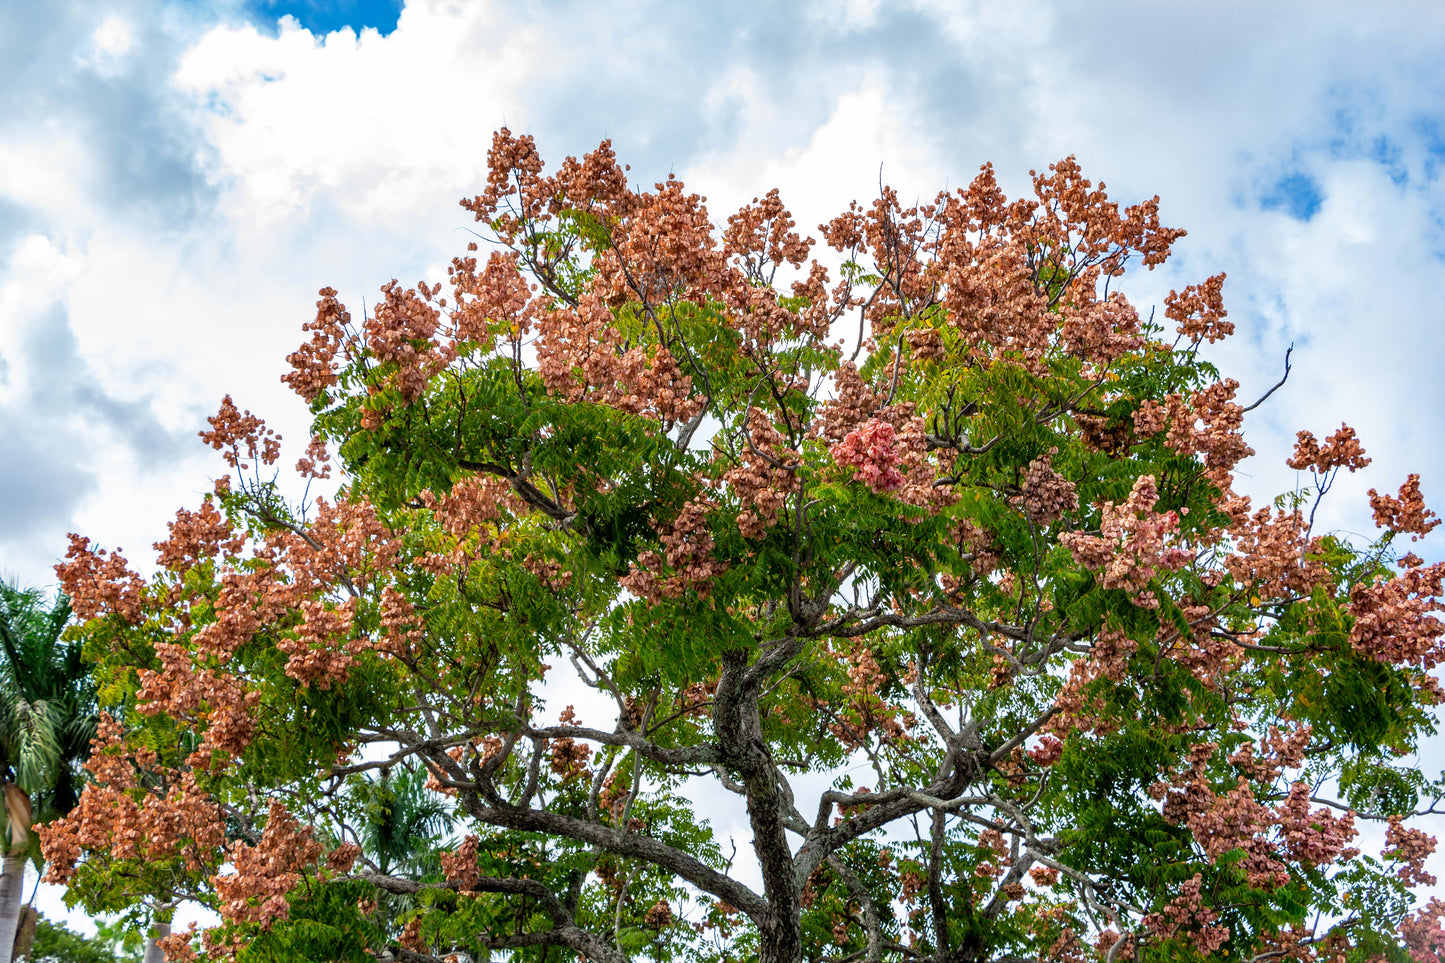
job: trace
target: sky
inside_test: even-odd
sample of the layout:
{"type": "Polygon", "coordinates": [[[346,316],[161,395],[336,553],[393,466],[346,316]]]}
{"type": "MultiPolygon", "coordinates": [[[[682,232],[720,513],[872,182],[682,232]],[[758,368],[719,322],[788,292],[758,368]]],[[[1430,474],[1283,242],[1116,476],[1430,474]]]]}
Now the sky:
{"type": "Polygon", "coordinates": [[[1321,528],[1369,536],[1368,487],[1391,491],[1417,471],[1428,502],[1445,505],[1445,378],[1439,376],[1445,243],[1445,7],[1435,2],[1249,2],[850,0],[702,4],[660,0],[374,0],[47,0],[0,0],[0,574],[46,588],[73,531],[146,565],[176,507],[193,506],[224,466],[195,436],[226,392],[295,441],[306,437],[306,408],[278,382],[325,285],[358,310],[390,279],[440,281],[473,221],[455,202],[481,191],[492,132],[501,125],[532,134],[551,164],[609,139],[639,185],[676,174],[708,200],[715,221],[775,186],[805,228],[876,195],[880,177],[911,199],[966,185],[987,161],[1011,195],[1028,187],[1028,173],[1070,154],[1126,204],[1159,194],[1164,223],[1189,230],[1165,268],[1130,278],[1123,289],[1145,310],[1170,291],[1222,271],[1235,336],[1211,356],[1251,402],[1279,378],[1287,347],[1294,346],[1289,382],[1246,420],[1246,437],[1259,454],[1241,467],[1240,487],[1262,501],[1300,482],[1283,464],[1299,428],[1326,435],[1347,420],[1375,463],[1340,482],[1321,512],[1321,528]]]}

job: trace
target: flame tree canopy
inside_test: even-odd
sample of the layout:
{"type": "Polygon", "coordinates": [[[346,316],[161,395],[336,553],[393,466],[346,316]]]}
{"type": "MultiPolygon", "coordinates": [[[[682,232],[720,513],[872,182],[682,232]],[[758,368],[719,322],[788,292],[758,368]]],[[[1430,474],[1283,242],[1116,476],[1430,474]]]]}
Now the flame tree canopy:
{"type": "Polygon", "coordinates": [[[1009,201],[986,166],[969,187],[908,208],[890,190],[822,225],[818,252],[772,191],[718,224],[677,179],[637,191],[607,145],[548,174],[530,137],[496,134],[485,192],[466,202],[486,240],[451,263],[449,284],[386,285],[371,314],[358,320],[325,288],[286,380],[312,407],[315,434],[296,472],[341,483],[336,497],[288,502],[277,436],[227,398],[204,435],[233,469],[195,509],[179,511],[150,580],[78,536],[60,570],[109,705],[79,808],[44,832],[51,876],[89,909],[134,912],[194,899],[220,913],[221,926],[163,940],[170,959],[368,959],[659,960],[1438,960],[1443,904],[1415,905],[1434,840],[1417,826],[1442,792],[1404,762],[1435,725],[1443,566],[1391,547],[1436,526],[1413,475],[1395,495],[1371,493],[1381,537],[1364,547],[1313,530],[1314,507],[1337,476],[1369,462],[1352,429],[1298,437],[1299,490],[1262,508],[1232,489],[1246,406],[1199,350],[1230,333],[1219,275],[1165,298],[1162,323],[1144,319],[1122,290],[1132,269],[1158,266],[1183,232],[1160,225],[1156,199],[1121,209],[1068,158],[1033,178],[1033,198],[1009,201]],[[400,772],[450,809],[452,830],[385,861],[367,844],[374,787],[400,772]],[[750,825],[728,848],[697,810],[750,825]],[[582,683],[596,691],[584,711],[557,697],[582,683]]]}

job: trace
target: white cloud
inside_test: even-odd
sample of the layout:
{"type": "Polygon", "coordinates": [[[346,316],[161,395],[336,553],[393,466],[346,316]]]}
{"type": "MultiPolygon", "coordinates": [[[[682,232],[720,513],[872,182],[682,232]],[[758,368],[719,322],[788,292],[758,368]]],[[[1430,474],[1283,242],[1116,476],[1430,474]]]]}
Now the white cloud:
{"type": "Polygon", "coordinates": [[[21,131],[6,131],[0,149],[0,199],[36,212],[52,225],[69,227],[84,221],[93,210],[93,199],[87,192],[93,168],[84,138],[56,119],[21,131]]]}
{"type": "Polygon", "coordinates": [[[108,14],[92,34],[87,48],[77,54],[76,59],[79,65],[93,70],[104,77],[114,77],[123,71],[129,56],[137,44],[133,25],[126,19],[116,14],[108,14]]]}
{"type": "Polygon", "coordinates": [[[20,348],[33,326],[46,323],[46,312],[55,302],[63,301],[82,268],[82,258],[57,246],[50,238],[40,234],[25,236],[10,257],[11,270],[0,278],[0,406],[33,389],[36,373],[20,348]]]}
{"type": "Polygon", "coordinates": [[[816,226],[845,210],[850,199],[869,200],[876,196],[880,178],[897,188],[905,201],[921,193],[927,201],[944,181],[944,171],[921,118],[891,89],[887,77],[875,69],[858,78],[852,86],[838,93],[830,116],[804,139],[793,134],[793,143],[780,142],[780,129],[785,127],[786,112],[771,105],[754,77],[746,74],[731,76],[725,85],[709,93],[710,99],[739,98],[749,122],[732,141],[719,144],[689,165],[683,176],[691,188],[707,194],[713,219],[719,222],[754,197],[776,187],[794,215],[801,233],[817,235],[816,226]]]}
{"type": "Polygon", "coordinates": [[[234,190],[232,213],[246,218],[257,231],[277,219],[308,216],[322,202],[359,227],[400,227],[419,212],[454,203],[459,187],[479,183],[496,119],[509,114],[525,123],[518,87],[546,54],[538,37],[508,32],[495,3],[478,3],[455,7],[439,4],[408,7],[393,33],[339,31],[319,39],[290,20],[271,38],[250,25],[214,28],[186,54],[175,76],[176,86],[209,107],[208,138],[218,157],[217,175],[234,190]]]}

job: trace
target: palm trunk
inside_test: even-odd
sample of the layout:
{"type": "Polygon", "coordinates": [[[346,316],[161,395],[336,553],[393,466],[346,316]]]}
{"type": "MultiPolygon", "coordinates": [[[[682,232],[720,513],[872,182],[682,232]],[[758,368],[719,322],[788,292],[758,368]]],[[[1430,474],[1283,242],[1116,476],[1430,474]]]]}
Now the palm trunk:
{"type": "Polygon", "coordinates": [[[3,860],[3,872],[0,876],[0,963],[11,963],[22,903],[24,868],[27,862],[25,852],[6,853],[3,860]]]}

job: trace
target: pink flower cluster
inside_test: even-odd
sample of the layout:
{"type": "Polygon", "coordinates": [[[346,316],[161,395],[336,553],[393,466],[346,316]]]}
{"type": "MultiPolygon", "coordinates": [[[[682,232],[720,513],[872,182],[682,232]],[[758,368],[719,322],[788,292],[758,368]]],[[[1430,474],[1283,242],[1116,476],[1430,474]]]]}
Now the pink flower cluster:
{"type": "Polygon", "coordinates": [[[302,330],[312,332],[312,339],[286,358],[293,370],[282,376],[281,380],[288,385],[309,404],[338,380],[335,358],[346,336],[346,330],[350,323],[350,315],[337,299],[337,291],[329,287],[321,288],[315,320],[304,324],[302,330]]]}
{"type": "Polygon", "coordinates": [[[1409,568],[1395,577],[1373,585],[1359,584],[1352,589],[1348,609],[1355,619],[1349,638],[1356,650],[1378,661],[1395,665],[1410,665],[1429,670],[1445,659],[1445,648],[1441,641],[1445,625],[1434,613],[1445,610],[1439,598],[1445,578],[1445,563],[1437,563],[1429,566],[1409,568]]]}
{"type": "Polygon", "coordinates": [[[871,489],[880,493],[894,491],[903,486],[904,477],[897,469],[902,457],[894,450],[894,429],[891,424],[874,417],[847,434],[842,442],[832,448],[833,458],[840,467],[855,469],[858,479],[871,489]]]}
{"type": "Polygon", "coordinates": [[[1182,454],[1203,454],[1210,479],[1222,489],[1228,487],[1234,466],[1255,452],[1244,441],[1241,433],[1244,408],[1232,400],[1240,384],[1234,379],[1224,379],[1193,393],[1186,402],[1182,395],[1172,393],[1164,400],[1169,419],[1167,445],[1182,454]]]}
{"type": "MultiPolygon", "coordinates": [[[[387,378],[398,390],[405,404],[413,404],[425,393],[427,382],[455,358],[455,346],[439,344],[435,337],[440,326],[440,311],[431,302],[440,288],[439,283],[430,287],[423,281],[414,289],[403,289],[395,279],[382,286],[382,298],[363,325],[365,343],[372,356],[384,365],[395,364],[395,371],[387,378]]],[[[373,392],[380,387],[373,385],[373,392]]]]}
{"type": "Polygon", "coordinates": [[[1164,939],[1182,939],[1206,958],[1220,948],[1230,937],[1230,928],[1216,924],[1218,914],[1204,905],[1202,895],[1202,874],[1197,874],[1180,886],[1180,893],[1162,911],[1148,914],[1143,921],[1144,927],[1164,939]]]}
{"type": "MultiPolygon", "coordinates": [[[[1254,765],[1252,754],[1239,760],[1248,774],[1240,776],[1235,788],[1222,795],[1215,794],[1205,768],[1219,746],[1211,742],[1192,746],[1189,773],[1173,774],[1150,787],[1149,794],[1163,802],[1163,817],[1171,823],[1186,823],[1197,844],[1212,863],[1238,849],[1246,854],[1240,864],[1251,886],[1272,889],[1289,882],[1286,860],[1312,868],[1355,858],[1360,851],[1346,846],[1357,834],[1352,811],[1338,817],[1326,807],[1309,810],[1310,792],[1307,782],[1295,781],[1285,799],[1273,807],[1257,801],[1251,776],[1267,775],[1285,765],[1282,758],[1262,769],[1254,765]]],[[[1297,741],[1285,740],[1278,746],[1296,763],[1297,741]]]]}
{"type": "MultiPolygon", "coordinates": [[[[1106,626],[1098,632],[1087,657],[1075,659],[1070,666],[1069,676],[1054,702],[1056,712],[1045,727],[1045,732],[1058,737],[1065,737],[1074,730],[1100,733],[1109,731],[1114,727],[1101,719],[1102,699],[1088,697],[1084,691],[1099,678],[1119,682],[1125,678],[1129,659],[1137,648],[1137,642],[1126,633],[1112,626],[1106,626]]],[[[1056,752],[1047,735],[1037,754],[1031,753],[1039,764],[1050,765],[1061,755],[1062,745],[1058,746],[1056,752]]]]}
{"type": "Polygon", "coordinates": [[[596,290],[612,308],[632,301],[654,306],[680,299],[704,302],[714,297],[722,299],[733,285],[723,284],[729,270],[725,254],[716,246],[709,214],[700,194],[686,192],[682,183],[671,174],[665,182],[655,183],[653,192],[635,194],[628,198],[625,215],[613,219],[611,226],[611,246],[599,252],[594,261],[596,290]]]}
{"type": "Polygon", "coordinates": [[[304,685],[327,691],[334,683],[345,682],[356,663],[356,656],[373,645],[368,637],[354,635],[353,630],[356,608],[356,598],[348,598],[339,604],[311,598],[300,603],[301,621],[294,631],[281,636],[276,640],[276,650],[287,656],[286,674],[304,685]]]}
{"type": "MultiPolygon", "coordinates": [[[[960,518],[954,524],[952,530],[952,541],[957,549],[977,575],[986,575],[994,571],[1000,560],[999,550],[992,535],[969,518],[960,518]]],[[[944,575],[944,589],[951,592],[957,587],[949,584],[953,580],[952,576],[944,575]]]]}
{"type": "Polygon", "coordinates": [[[1214,691],[1218,691],[1221,684],[1240,663],[1244,650],[1230,638],[1215,631],[1219,623],[1216,613],[1209,605],[1195,605],[1181,603],[1180,611],[1188,628],[1183,630],[1175,623],[1161,619],[1156,635],[1160,652],[1189,670],[1194,677],[1214,691]]]}
{"type": "Polygon", "coordinates": [[[102,549],[92,549],[88,538],[71,533],[66,559],[55,567],[61,588],[70,599],[73,612],[83,620],[114,614],[132,624],[139,624],[144,618],[143,611],[145,584],[138,574],[129,569],[126,558],[117,552],[109,553],[102,549]]]}
{"type": "MultiPolygon", "coordinates": [[[[1277,846],[1266,836],[1274,820],[1270,808],[1258,802],[1248,781],[1241,777],[1235,788],[1221,796],[1209,794],[1210,806],[1189,811],[1185,819],[1195,840],[1212,862],[1237,849],[1243,849],[1246,855],[1240,866],[1245,872],[1250,885],[1270,889],[1288,883],[1288,873],[1284,864],[1276,858],[1277,846]]],[[[1166,819],[1169,813],[1166,801],[1166,819]]]]}
{"type": "Polygon", "coordinates": [[[1077,509],[1079,504],[1075,484],[1052,468],[1051,459],[1059,451],[1055,446],[1040,457],[1030,462],[1020,486],[1020,494],[1010,499],[1011,504],[1020,509],[1032,521],[1043,528],[1077,509]]]}
{"type": "Polygon", "coordinates": [[[474,890],[480,880],[480,873],[477,860],[480,846],[480,838],[474,834],[467,834],[455,850],[440,852],[439,857],[444,877],[450,882],[457,884],[460,891],[464,893],[474,890]]]}
{"type": "Polygon", "coordinates": [[[533,298],[533,288],[520,271],[518,254],[514,252],[492,252],[483,270],[478,273],[476,257],[456,258],[448,270],[457,304],[451,318],[459,352],[466,343],[482,351],[492,350],[500,333],[514,342],[528,334],[535,322],[537,314],[551,305],[547,300],[533,298]]]}
{"type": "Polygon", "coordinates": [[[1423,832],[1403,825],[1403,818],[1397,815],[1390,815],[1386,832],[1386,848],[1382,854],[1385,858],[1402,864],[1395,873],[1408,886],[1422,885],[1433,886],[1437,881],[1435,876],[1425,871],[1424,866],[1425,860],[1436,851],[1437,839],[1423,832]]]}
{"type": "Polygon", "coordinates": [[[912,403],[890,405],[879,409],[872,409],[878,398],[857,377],[851,365],[843,365],[836,374],[840,397],[823,405],[812,433],[833,441],[830,450],[836,465],[854,471],[854,477],[876,493],[887,493],[902,502],[935,511],[956,499],[951,489],[933,485],[936,471],[928,456],[925,424],[912,403]]]}
{"type": "Polygon", "coordinates": [[[1276,726],[1272,725],[1268,727],[1263,750],[1254,742],[1247,742],[1229,756],[1228,761],[1243,775],[1252,781],[1260,783],[1273,783],[1287,769],[1298,768],[1303,762],[1305,751],[1313,735],[1312,726],[1303,725],[1284,733],[1276,726]]]}
{"type": "Polygon", "coordinates": [[[515,492],[507,480],[495,475],[478,473],[460,479],[440,498],[429,492],[423,493],[422,500],[432,510],[443,529],[460,543],[467,542],[484,531],[489,524],[499,521],[506,513],[518,518],[528,513],[527,505],[515,492]]]}
{"type": "Polygon", "coordinates": [[[1066,531],[1059,539],[1077,562],[1099,574],[1099,584],[1106,589],[1120,588],[1132,593],[1136,605],[1154,609],[1159,603],[1147,587],[1160,571],[1176,571],[1194,559],[1194,551],[1168,545],[1179,524],[1179,514],[1173,511],[1158,515],[1152,511],[1159,499],[1154,476],[1138,477],[1126,502],[1117,505],[1108,501],[1099,506],[1103,516],[1099,536],[1066,531]]]}
{"type": "Polygon", "coordinates": [[[1252,587],[1255,594],[1262,599],[1292,595],[1308,595],[1315,586],[1328,584],[1331,577],[1328,569],[1315,558],[1321,546],[1320,539],[1310,537],[1306,521],[1299,509],[1288,512],[1266,506],[1251,516],[1247,514],[1247,501],[1240,499],[1241,514],[1233,520],[1230,530],[1234,550],[1225,560],[1226,567],[1238,583],[1252,587]]]}
{"type": "Polygon", "coordinates": [[[1048,767],[1057,763],[1062,757],[1065,746],[1063,741],[1057,736],[1051,733],[1046,733],[1040,737],[1039,742],[1027,752],[1028,757],[1039,766],[1048,767]]]}
{"type": "Polygon", "coordinates": [[[728,218],[728,225],[723,233],[724,249],[727,254],[742,259],[748,276],[763,282],[771,281],[771,268],[786,263],[796,267],[802,265],[815,241],[801,238],[793,229],[797,224],[781,201],[779,192],[775,187],[761,201],[757,198],[728,218]]]}
{"type": "Polygon", "coordinates": [[[829,652],[844,667],[847,678],[842,687],[846,700],[834,720],[829,723],[829,729],[849,751],[872,744],[877,740],[892,744],[905,740],[916,721],[913,715],[884,700],[879,691],[888,680],[867,645],[855,649],[829,652]]]}
{"type": "Polygon", "coordinates": [[[1276,818],[1285,855],[1288,859],[1306,866],[1322,866],[1341,860],[1353,859],[1360,851],[1345,845],[1357,835],[1352,811],[1336,818],[1328,808],[1320,807],[1311,812],[1309,808],[1310,788],[1304,781],[1297,781],[1292,784],[1288,797],[1276,807],[1276,818]]]}
{"type": "Polygon", "coordinates": [[[74,878],[82,851],[105,853],[115,860],[174,861],[194,873],[214,866],[225,839],[225,824],[216,802],[197,785],[195,771],[158,770],[154,749],[131,751],[124,745],[122,725],[103,712],[85,769],[92,775],[79,802],[69,813],[38,828],[43,854],[49,865],[45,881],[63,884],[74,878]]]}
{"type": "Polygon", "coordinates": [[[1406,917],[1400,925],[1400,933],[1414,963],[1445,963],[1445,929],[1442,925],[1442,920],[1445,916],[1445,901],[1433,896],[1425,907],[1406,917]]]}
{"type": "Polygon", "coordinates": [[[219,912],[228,922],[255,922],[268,929],[274,920],[289,918],[288,894],[300,881],[304,870],[316,864],[322,856],[322,847],[314,840],[311,826],[302,827],[279,801],[272,801],[266,827],[255,846],[237,841],[230,849],[229,860],[234,868],[233,872],[210,877],[220,899],[219,912]]]}
{"type": "Polygon", "coordinates": [[[659,538],[664,552],[644,551],[639,554],[636,562],[619,582],[636,596],[653,601],[680,598],[690,589],[705,598],[710,592],[712,579],[726,570],[726,563],[713,558],[714,540],[708,528],[710,512],[718,506],[709,497],[697,497],[686,502],[673,520],[660,527],[659,538]]]}
{"type": "Polygon", "coordinates": [[[753,408],[748,412],[747,439],[739,447],[739,463],[725,470],[722,478],[740,509],[735,520],[743,537],[759,540],[778,519],[788,499],[797,488],[797,481],[793,474],[777,465],[786,465],[797,460],[798,453],[787,446],[787,440],[760,408],[753,408]]]}
{"type": "Polygon", "coordinates": [[[1397,532],[1412,533],[1412,541],[1416,541],[1439,525],[1441,521],[1434,512],[1426,508],[1419,487],[1420,475],[1411,473],[1400,489],[1398,498],[1378,494],[1375,489],[1370,489],[1369,496],[1376,526],[1397,532]]]}
{"type": "Polygon", "coordinates": [[[1145,399],[1135,411],[1132,417],[1133,421],[1135,434],[1141,439],[1152,437],[1165,430],[1169,425],[1169,409],[1163,404],[1151,399],[1145,399]]]}
{"type": "Polygon", "coordinates": [[[242,412],[234,404],[228,393],[223,399],[217,414],[206,419],[213,429],[199,433],[202,440],[212,447],[223,452],[227,465],[244,471],[257,461],[268,466],[279,458],[281,438],[258,417],[248,411],[242,412]]]}
{"type": "MultiPolygon", "coordinates": [[[[1137,311],[1120,292],[1114,291],[1104,300],[1087,299],[1082,305],[1068,304],[1063,311],[1064,321],[1059,332],[1059,339],[1071,354],[1093,364],[1107,364],[1138,348],[1144,340],[1140,332],[1140,319],[1137,311]]],[[[1081,279],[1078,286],[1084,290],[1091,290],[1092,286],[1087,279],[1081,279]]]]}
{"type": "Polygon", "coordinates": [[[883,405],[884,400],[865,383],[852,362],[844,360],[834,374],[834,397],[819,405],[811,431],[816,435],[831,442],[837,442],[863,422],[871,418],[883,405]]]}
{"type": "Polygon", "coordinates": [[[1207,279],[1201,284],[1187,286],[1182,294],[1171,290],[1165,299],[1165,316],[1177,322],[1177,331],[1186,338],[1196,343],[1202,339],[1212,343],[1232,335],[1234,331],[1234,324],[1223,319],[1228,315],[1223,303],[1222,290],[1226,275],[1221,273],[1207,279]]]}
{"type": "Polygon", "coordinates": [[[1333,434],[1321,445],[1310,432],[1302,430],[1297,433],[1297,443],[1291,458],[1286,462],[1289,467],[1299,470],[1310,470],[1321,476],[1341,466],[1351,472],[1369,465],[1371,461],[1365,454],[1354,429],[1342,423],[1341,428],[1333,434]]]}
{"type": "Polygon", "coordinates": [[[666,346],[625,345],[607,305],[590,293],[582,299],[576,310],[559,310],[546,314],[539,320],[538,370],[549,391],[570,401],[585,401],[606,405],[631,414],[651,417],[668,424],[687,421],[701,409],[704,400],[693,396],[690,376],[684,375],[666,346]]]}

